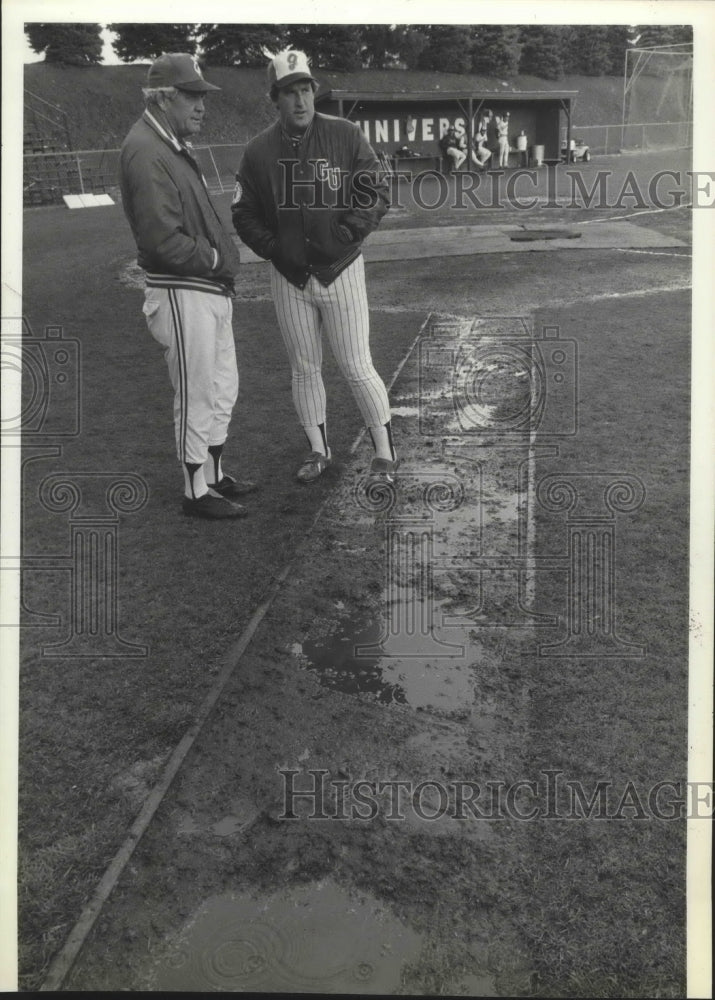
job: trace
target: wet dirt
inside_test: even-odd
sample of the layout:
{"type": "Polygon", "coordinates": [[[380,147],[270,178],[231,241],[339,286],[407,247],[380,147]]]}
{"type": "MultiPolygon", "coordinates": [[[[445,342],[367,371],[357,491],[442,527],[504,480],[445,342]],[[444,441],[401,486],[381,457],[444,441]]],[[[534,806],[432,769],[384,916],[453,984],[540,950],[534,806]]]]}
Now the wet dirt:
{"type": "MultiPolygon", "coordinates": [[[[527,825],[471,807],[491,779],[517,775],[528,731],[531,690],[520,656],[532,636],[528,629],[498,627],[510,606],[526,608],[519,574],[473,568],[480,532],[496,552],[514,549],[514,539],[526,538],[528,488],[514,491],[516,473],[485,459],[490,448],[426,434],[414,412],[420,389],[419,354],[414,352],[393,390],[403,458],[398,489],[372,491],[365,485],[370,455],[364,440],[344,469],[283,584],[85,944],[64,988],[73,989],[502,995],[528,992],[532,965],[510,903],[531,846],[527,825]]],[[[455,323],[450,333],[468,338],[471,328],[455,323]]],[[[527,461],[528,442],[509,452],[527,461]]]]}

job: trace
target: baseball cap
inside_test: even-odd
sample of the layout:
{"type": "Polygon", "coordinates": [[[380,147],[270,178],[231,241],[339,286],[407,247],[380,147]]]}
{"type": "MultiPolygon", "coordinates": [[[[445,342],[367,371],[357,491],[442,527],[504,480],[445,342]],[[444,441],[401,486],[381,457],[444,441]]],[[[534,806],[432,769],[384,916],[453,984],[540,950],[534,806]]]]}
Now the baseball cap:
{"type": "Polygon", "coordinates": [[[307,57],[304,52],[292,49],[286,49],[274,56],[268,64],[268,79],[269,89],[274,87],[281,88],[301,80],[310,80],[317,84],[311,73],[307,57]]]}
{"type": "Polygon", "coordinates": [[[178,89],[193,92],[202,92],[220,90],[221,88],[207,82],[204,78],[196,58],[188,53],[163,53],[150,67],[148,73],[148,86],[153,88],[174,86],[178,89]]]}

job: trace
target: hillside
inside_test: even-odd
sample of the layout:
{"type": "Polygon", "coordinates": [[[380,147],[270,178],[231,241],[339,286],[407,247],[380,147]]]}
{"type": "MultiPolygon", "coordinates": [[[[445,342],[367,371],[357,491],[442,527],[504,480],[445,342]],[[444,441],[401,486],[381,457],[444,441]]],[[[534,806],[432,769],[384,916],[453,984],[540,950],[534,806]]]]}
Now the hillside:
{"type": "MultiPolygon", "coordinates": [[[[25,65],[25,88],[66,111],[70,119],[74,147],[81,149],[116,148],[140,112],[142,105],[141,87],[146,83],[147,65],[106,66],[85,68],[36,63],[25,65]]],[[[511,91],[536,90],[578,90],[574,116],[575,126],[617,123],[621,118],[623,81],[621,77],[566,77],[558,81],[550,81],[528,76],[517,76],[505,81],[480,76],[400,70],[351,72],[316,71],[324,88],[396,92],[483,89],[502,94],[511,91]]],[[[207,78],[221,87],[223,91],[211,95],[208,101],[208,114],[202,135],[205,143],[239,143],[245,141],[274,119],[273,107],[268,97],[264,70],[217,66],[206,71],[207,78]]]]}

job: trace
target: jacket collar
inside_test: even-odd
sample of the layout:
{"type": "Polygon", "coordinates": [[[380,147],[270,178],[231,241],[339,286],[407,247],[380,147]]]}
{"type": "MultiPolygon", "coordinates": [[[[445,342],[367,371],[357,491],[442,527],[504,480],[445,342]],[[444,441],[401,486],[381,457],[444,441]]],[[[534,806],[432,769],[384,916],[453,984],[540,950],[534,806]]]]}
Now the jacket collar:
{"type": "Polygon", "coordinates": [[[153,116],[149,110],[145,110],[143,116],[144,121],[166,142],[171,145],[176,152],[181,152],[187,149],[176,137],[170,130],[163,125],[153,116]]]}
{"type": "Polygon", "coordinates": [[[298,145],[302,145],[302,143],[312,135],[315,126],[317,113],[315,113],[307,129],[299,136],[293,136],[288,133],[279,120],[277,124],[280,133],[283,139],[292,145],[298,140],[298,145]]]}

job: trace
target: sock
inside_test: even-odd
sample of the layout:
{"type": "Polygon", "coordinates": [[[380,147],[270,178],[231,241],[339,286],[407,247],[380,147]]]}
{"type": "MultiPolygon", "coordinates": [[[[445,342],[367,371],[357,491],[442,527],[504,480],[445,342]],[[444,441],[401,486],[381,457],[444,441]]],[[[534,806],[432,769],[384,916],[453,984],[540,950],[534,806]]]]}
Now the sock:
{"type": "Polygon", "coordinates": [[[329,457],[330,451],[327,442],[327,437],[324,423],[319,425],[304,427],[303,429],[308,439],[312,451],[318,452],[329,457]]]}
{"type": "Polygon", "coordinates": [[[221,460],[224,444],[214,445],[208,447],[209,456],[204,465],[204,472],[208,483],[214,484],[218,484],[223,477],[223,472],[221,460]]]}
{"type": "Polygon", "coordinates": [[[368,428],[377,457],[390,461],[394,461],[396,457],[395,450],[393,444],[391,430],[391,424],[389,421],[384,425],[373,426],[368,428]]]}
{"type": "Polygon", "coordinates": [[[204,495],[208,490],[205,478],[202,464],[185,462],[183,466],[184,470],[185,488],[185,495],[191,499],[197,499],[204,495]]]}

